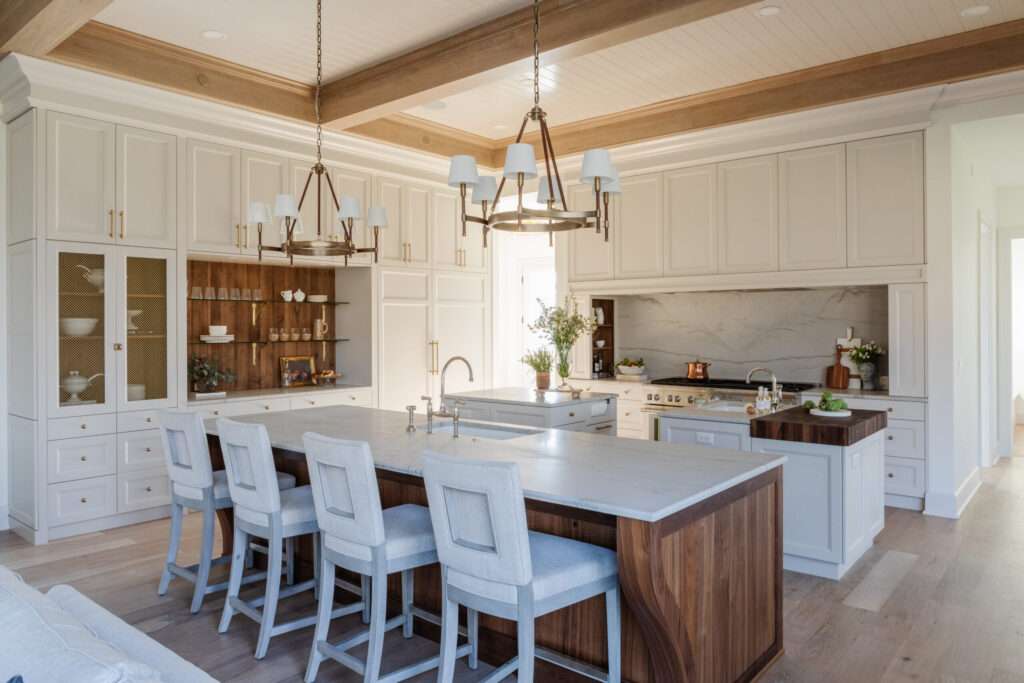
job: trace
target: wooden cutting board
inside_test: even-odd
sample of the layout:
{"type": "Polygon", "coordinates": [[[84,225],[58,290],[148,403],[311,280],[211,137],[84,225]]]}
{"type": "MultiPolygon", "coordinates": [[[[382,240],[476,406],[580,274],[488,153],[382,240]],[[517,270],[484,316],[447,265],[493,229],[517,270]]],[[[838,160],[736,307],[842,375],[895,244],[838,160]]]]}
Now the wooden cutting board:
{"type": "Polygon", "coordinates": [[[849,368],[841,364],[841,357],[843,350],[841,346],[836,346],[836,357],[835,364],[827,368],[825,382],[827,387],[831,389],[846,390],[849,386],[850,372],[849,368]]]}

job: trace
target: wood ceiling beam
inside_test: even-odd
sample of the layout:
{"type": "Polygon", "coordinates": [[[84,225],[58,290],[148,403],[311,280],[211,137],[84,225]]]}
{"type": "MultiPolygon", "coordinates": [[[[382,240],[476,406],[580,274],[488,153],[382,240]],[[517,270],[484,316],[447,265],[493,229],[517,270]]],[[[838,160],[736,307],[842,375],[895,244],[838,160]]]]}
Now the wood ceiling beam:
{"type": "Polygon", "coordinates": [[[11,52],[40,57],[47,53],[79,29],[109,4],[113,0],[4,0],[0,5],[0,58],[11,52]]]}
{"type": "Polygon", "coordinates": [[[314,121],[313,89],[305,84],[279,77],[98,22],[89,22],[45,56],[55,61],[182,93],[262,112],[305,121],[314,121]]]}
{"type": "Polygon", "coordinates": [[[403,114],[396,114],[344,129],[335,123],[327,124],[326,128],[335,130],[447,157],[457,154],[472,154],[483,167],[492,167],[503,163],[504,148],[495,147],[494,140],[403,114]]]}
{"type": "MultiPolygon", "coordinates": [[[[324,119],[348,127],[393,114],[529,67],[533,48],[532,9],[528,7],[492,20],[327,84],[323,91],[322,110],[324,119]]],[[[752,4],[756,0],[544,0],[541,5],[541,31],[544,63],[574,57],[752,4]]]]}
{"type": "MultiPolygon", "coordinates": [[[[972,31],[910,45],[652,105],[612,115],[550,127],[556,154],[578,153],[593,147],[609,147],[863,99],[1024,69],[1024,20],[1016,20],[972,31]]],[[[525,140],[534,144],[540,154],[539,135],[531,132],[525,140]]],[[[499,149],[511,142],[510,138],[496,142],[499,149]]]]}

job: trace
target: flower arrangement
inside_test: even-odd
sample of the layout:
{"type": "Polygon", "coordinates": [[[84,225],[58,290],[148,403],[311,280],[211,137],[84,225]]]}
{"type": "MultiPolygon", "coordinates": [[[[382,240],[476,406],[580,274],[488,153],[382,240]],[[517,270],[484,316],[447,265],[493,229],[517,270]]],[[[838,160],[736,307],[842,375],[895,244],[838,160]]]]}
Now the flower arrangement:
{"type": "Polygon", "coordinates": [[[214,391],[221,383],[230,383],[235,381],[235,374],[230,370],[221,370],[218,361],[214,359],[207,359],[194,354],[190,358],[188,371],[189,379],[197,393],[205,393],[214,391]]]}
{"type": "Polygon", "coordinates": [[[582,315],[575,299],[571,295],[566,297],[564,306],[548,306],[539,300],[542,313],[528,329],[543,335],[553,345],[558,357],[558,372],[565,383],[571,370],[569,355],[573,346],[582,335],[592,333],[596,328],[597,323],[593,318],[582,315]]]}
{"type": "Polygon", "coordinates": [[[873,363],[886,352],[873,340],[850,349],[850,359],[859,366],[866,363],[873,363]]]}
{"type": "Polygon", "coordinates": [[[520,361],[532,368],[536,374],[536,383],[538,391],[546,391],[550,385],[550,370],[554,360],[550,351],[543,347],[529,352],[520,361]]]}

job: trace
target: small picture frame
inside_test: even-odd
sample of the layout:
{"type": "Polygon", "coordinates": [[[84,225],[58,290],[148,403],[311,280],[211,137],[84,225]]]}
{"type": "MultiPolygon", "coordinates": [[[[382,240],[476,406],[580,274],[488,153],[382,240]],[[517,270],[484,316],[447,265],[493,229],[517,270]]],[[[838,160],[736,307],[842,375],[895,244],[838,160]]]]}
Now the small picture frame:
{"type": "Polygon", "coordinates": [[[313,386],[316,382],[316,364],[314,356],[286,356],[280,358],[281,387],[313,386]]]}

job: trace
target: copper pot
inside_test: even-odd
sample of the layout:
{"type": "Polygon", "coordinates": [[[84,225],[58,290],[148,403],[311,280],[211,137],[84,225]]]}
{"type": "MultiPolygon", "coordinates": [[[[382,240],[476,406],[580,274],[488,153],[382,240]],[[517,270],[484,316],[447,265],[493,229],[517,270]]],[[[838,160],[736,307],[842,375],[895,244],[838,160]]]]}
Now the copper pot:
{"type": "Polygon", "coordinates": [[[687,372],[686,377],[690,380],[696,380],[700,381],[707,380],[710,378],[709,372],[710,362],[705,362],[698,359],[687,363],[687,372]]]}

